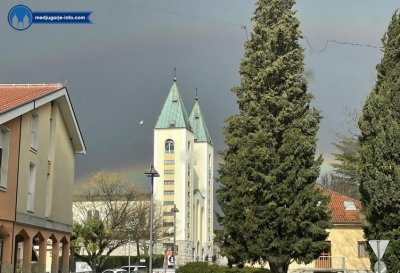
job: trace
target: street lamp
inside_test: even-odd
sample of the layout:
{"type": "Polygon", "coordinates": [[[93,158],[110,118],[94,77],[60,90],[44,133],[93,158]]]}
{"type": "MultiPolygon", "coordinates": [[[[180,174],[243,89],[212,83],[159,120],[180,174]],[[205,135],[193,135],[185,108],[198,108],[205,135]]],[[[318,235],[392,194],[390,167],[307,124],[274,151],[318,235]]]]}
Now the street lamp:
{"type": "Polygon", "coordinates": [[[153,164],[151,164],[150,169],[143,173],[147,175],[147,177],[151,177],[151,187],[150,206],[150,243],[149,250],[150,248],[149,259],[149,273],[152,273],[152,265],[153,245],[153,189],[154,177],[158,177],[160,176],[153,166],[153,164]]]}
{"type": "Polygon", "coordinates": [[[128,233],[128,266],[129,270],[128,268],[128,273],[130,273],[131,267],[131,248],[130,250],[131,244],[131,240],[130,233],[128,233]]]}
{"type": "Polygon", "coordinates": [[[176,208],[176,204],[175,203],[173,208],[171,208],[171,212],[174,213],[174,235],[173,252],[173,265],[174,271],[176,268],[176,213],[180,211],[176,208]]]}
{"type": "Polygon", "coordinates": [[[133,228],[136,228],[137,226],[137,219],[133,219],[133,220],[127,223],[126,228],[127,226],[128,238],[128,272],[129,273],[131,272],[131,233],[133,232],[133,228]]]}

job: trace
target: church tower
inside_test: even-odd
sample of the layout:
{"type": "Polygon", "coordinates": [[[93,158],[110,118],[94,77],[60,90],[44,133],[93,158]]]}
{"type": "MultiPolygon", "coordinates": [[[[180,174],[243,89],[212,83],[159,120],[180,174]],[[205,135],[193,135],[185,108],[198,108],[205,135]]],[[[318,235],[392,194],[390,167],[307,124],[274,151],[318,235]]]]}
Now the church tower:
{"type": "Polygon", "coordinates": [[[189,118],[180,94],[175,77],[172,86],[158,118],[154,131],[154,166],[161,176],[154,181],[154,201],[162,208],[163,218],[163,224],[167,231],[155,250],[161,254],[169,246],[173,246],[174,213],[170,211],[175,206],[180,211],[176,213],[176,244],[178,249],[175,262],[179,266],[195,260],[204,260],[212,257],[213,233],[213,144],[200,109],[199,103],[197,98],[189,118]]]}
{"type": "Polygon", "coordinates": [[[194,240],[196,252],[196,257],[203,258],[204,259],[206,255],[211,261],[213,250],[212,246],[213,238],[213,161],[213,144],[205,122],[203,117],[197,97],[189,119],[194,133],[193,176],[193,198],[194,200],[193,213],[196,220],[196,224],[194,227],[194,240]]]}

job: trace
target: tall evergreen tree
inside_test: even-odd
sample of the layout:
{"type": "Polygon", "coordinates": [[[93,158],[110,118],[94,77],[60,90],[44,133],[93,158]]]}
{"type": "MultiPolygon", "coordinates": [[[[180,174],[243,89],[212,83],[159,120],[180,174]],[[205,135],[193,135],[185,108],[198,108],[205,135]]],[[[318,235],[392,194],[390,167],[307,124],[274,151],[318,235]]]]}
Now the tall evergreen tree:
{"type": "MultiPolygon", "coordinates": [[[[400,42],[400,14],[396,12],[393,16],[383,40],[384,55],[380,63],[377,67],[377,81],[363,108],[359,123],[361,131],[360,144],[360,167],[359,178],[363,207],[367,222],[365,232],[368,239],[391,239],[387,252],[384,257],[385,262],[388,266],[389,272],[397,272],[400,268],[400,158],[400,42]]],[[[375,255],[369,255],[373,259],[375,255]]]]}
{"type": "Polygon", "coordinates": [[[255,26],[250,39],[245,46],[245,55],[240,65],[241,84],[232,90],[237,96],[239,114],[229,117],[224,131],[227,148],[222,154],[224,161],[220,166],[220,179],[221,187],[218,191],[217,197],[224,215],[219,220],[223,228],[218,234],[218,238],[221,243],[223,252],[231,262],[268,262],[272,272],[286,273],[291,262],[309,262],[318,256],[328,245],[326,241],[330,217],[327,207],[327,200],[315,186],[322,158],[315,160],[316,136],[320,120],[320,113],[309,105],[313,96],[307,93],[307,83],[304,77],[303,49],[299,44],[300,37],[299,23],[293,10],[294,0],[258,0],[254,17],[255,26]]]}

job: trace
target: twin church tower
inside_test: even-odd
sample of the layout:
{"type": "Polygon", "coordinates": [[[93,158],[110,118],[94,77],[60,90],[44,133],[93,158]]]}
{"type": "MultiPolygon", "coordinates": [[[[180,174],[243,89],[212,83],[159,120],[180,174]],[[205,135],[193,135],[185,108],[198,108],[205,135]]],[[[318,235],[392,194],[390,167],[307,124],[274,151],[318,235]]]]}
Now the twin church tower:
{"type": "Polygon", "coordinates": [[[176,243],[177,247],[176,264],[180,265],[197,260],[209,260],[213,255],[213,217],[214,213],[213,204],[213,165],[214,151],[213,144],[201,111],[197,97],[193,108],[189,117],[183,102],[175,79],[159,116],[154,131],[154,166],[161,176],[154,181],[154,201],[162,206],[163,224],[167,232],[164,236],[163,242],[156,247],[158,253],[166,249],[168,245],[173,245],[174,212],[171,212],[175,205],[178,211],[176,215],[176,243]]]}

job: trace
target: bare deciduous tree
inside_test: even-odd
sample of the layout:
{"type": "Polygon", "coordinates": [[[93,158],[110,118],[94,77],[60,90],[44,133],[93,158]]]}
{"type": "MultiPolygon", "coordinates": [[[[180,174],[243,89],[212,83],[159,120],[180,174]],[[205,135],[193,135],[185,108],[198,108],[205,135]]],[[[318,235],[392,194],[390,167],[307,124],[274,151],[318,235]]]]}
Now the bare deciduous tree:
{"type": "MultiPolygon", "coordinates": [[[[76,237],[73,243],[74,244],[85,249],[86,255],[81,255],[78,253],[74,253],[76,257],[81,259],[89,264],[94,272],[101,268],[109,255],[119,247],[129,242],[129,235],[136,244],[138,256],[140,253],[139,248],[140,242],[149,238],[149,229],[150,201],[149,194],[145,194],[132,184],[125,181],[117,173],[102,172],[98,172],[91,177],[85,185],[81,187],[79,194],[75,196],[74,207],[74,230],[76,237]]],[[[155,212],[154,236],[155,240],[159,239],[162,232],[162,214],[155,212]]]]}

